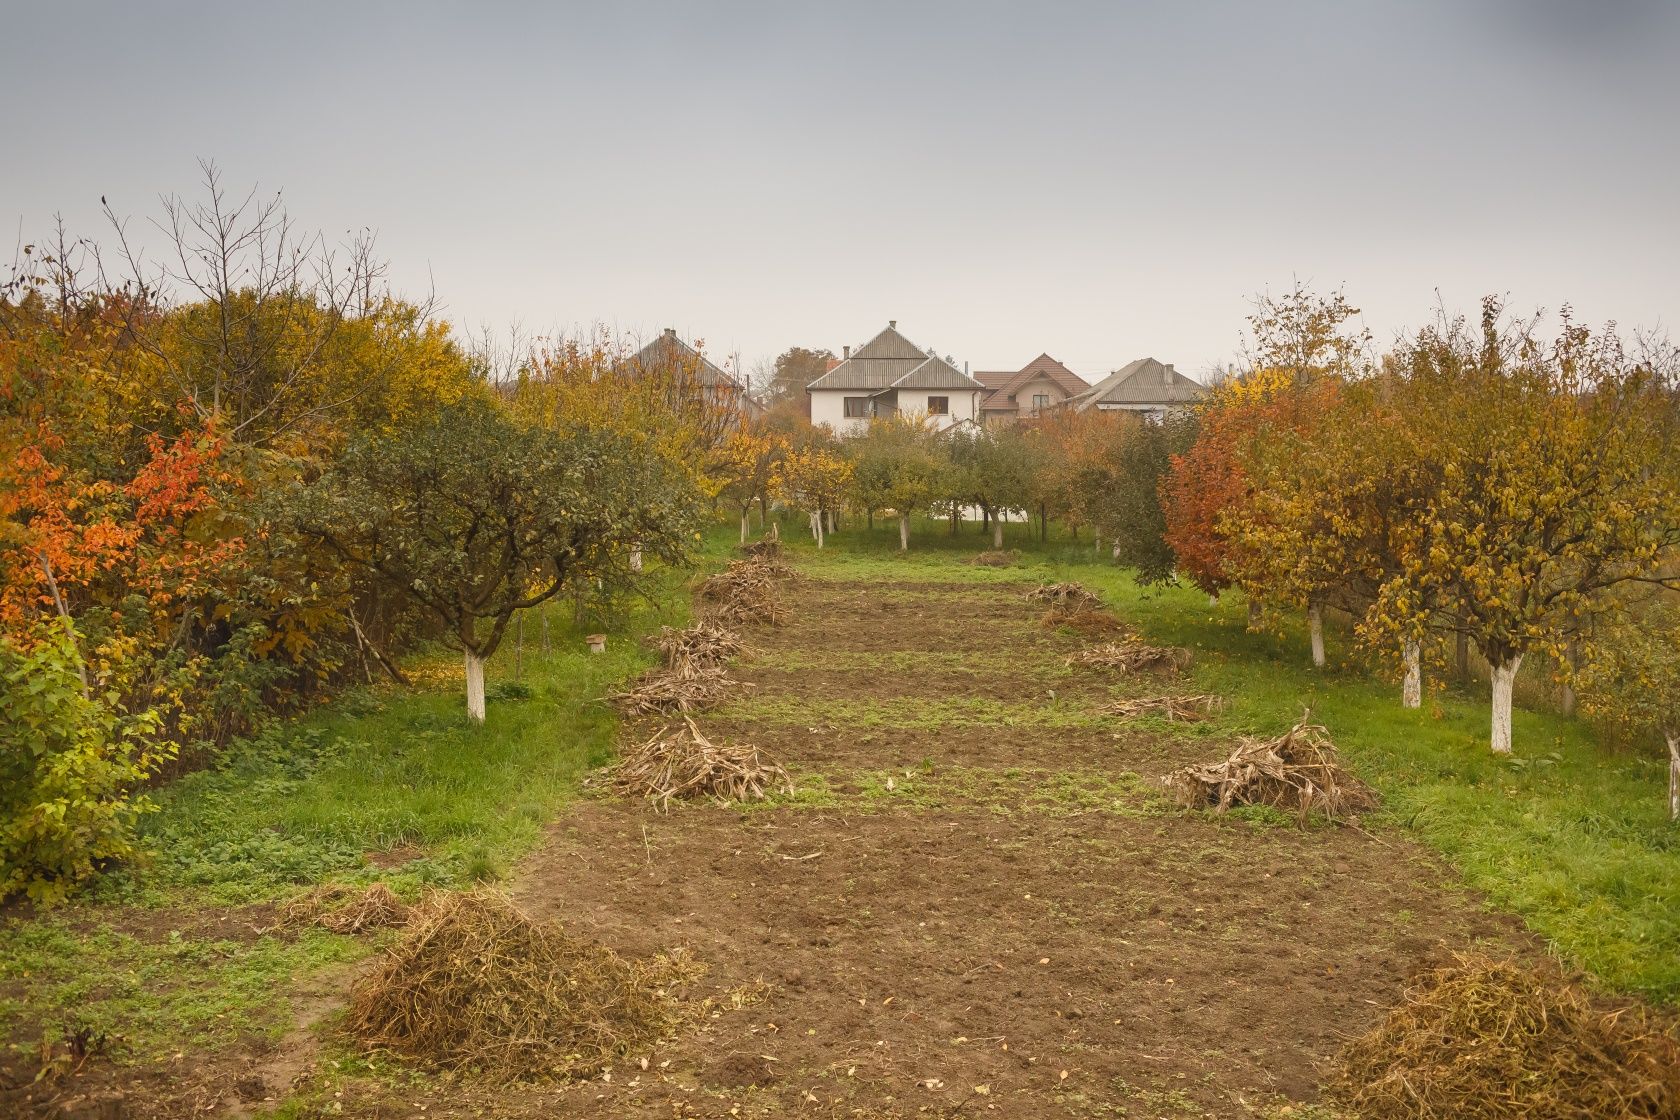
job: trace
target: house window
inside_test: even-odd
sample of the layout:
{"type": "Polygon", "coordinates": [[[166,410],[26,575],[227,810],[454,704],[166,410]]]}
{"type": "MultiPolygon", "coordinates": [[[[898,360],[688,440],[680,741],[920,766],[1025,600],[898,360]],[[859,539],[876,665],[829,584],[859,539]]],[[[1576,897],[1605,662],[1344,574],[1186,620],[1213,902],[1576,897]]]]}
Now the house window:
{"type": "Polygon", "coordinates": [[[866,418],[870,416],[870,398],[864,396],[844,397],[844,418],[866,418]]]}
{"type": "Polygon", "coordinates": [[[928,412],[933,415],[944,415],[949,413],[949,398],[945,396],[929,396],[928,401],[928,412]]]}
{"type": "Polygon", "coordinates": [[[1050,404],[1050,398],[1048,393],[1035,393],[1032,398],[1032,407],[1035,414],[1048,408],[1050,404]]]}

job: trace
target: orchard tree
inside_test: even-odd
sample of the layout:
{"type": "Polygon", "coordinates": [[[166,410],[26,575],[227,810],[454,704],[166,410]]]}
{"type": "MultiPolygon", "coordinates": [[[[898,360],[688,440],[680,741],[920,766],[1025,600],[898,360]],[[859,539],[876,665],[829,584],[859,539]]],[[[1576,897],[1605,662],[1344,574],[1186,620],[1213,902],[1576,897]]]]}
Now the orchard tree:
{"type": "Polygon", "coordinates": [[[818,441],[789,451],[775,464],[770,489],[778,498],[806,511],[810,519],[811,531],[819,549],[825,545],[829,517],[838,507],[852,481],[852,465],[834,449],[818,441]]]}
{"type": "Polygon", "coordinates": [[[1512,685],[1524,657],[1537,648],[1556,655],[1563,640],[1608,591],[1636,581],[1674,583],[1661,564],[1680,537],[1680,479],[1676,479],[1674,403],[1649,364],[1629,359],[1613,331],[1594,335],[1564,315],[1561,336],[1549,346],[1535,337],[1533,322],[1505,321],[1498,300],[1484,300],[1480,338],[1459,320],[1421,333],[1408,352],[1404,374],[1413,382],[1406,409],[1408,430],[1439,470],[1440,488],[1412,520],[1409,545],[1375,609],[1402,617],[1430,605],[1461,629],[1492,666],[1492,750],[1511,752],[1512,685]]]}
{"type": "Polygon", "coordinates": [[[1584,710],[1616,728],[1625,738],[1661,737],[1668,752],[1668,812],[1670,821],[1680,821],[1680,608],[1671,601],[1652,601],[1638,605],[1633,615],[1602,634],[1594,645],[1581,680],[1584,710]]]}
{"type": "Polygon", "coordinates": [[[772,405],[784,401],[802,401],[805,395],[806,386],[824,375],[834,354],[826,349],[811,349],[795,346],[777,356],[763,386],[763,394],[767,402],[772,405]]]}
{"type": "Polygon", "coordinates": [[[847,440],[846,447],[852,461],[852,488],[856,502],[867,510],[892,508],[898,516],[901,552],[909,549],[910,517],[915,510],[924,508],[945,492],[948,464],[945,447],[927,427],[924,416],[898,414],[872,420],[865,434],[847,440]]]}
{"type": "Polygon", "coordinates": [[[745,544],[749,533],[749,513],[753,501],[765,502],[777,464],[786,453],[786,447],[781,439],[749,422],[744,422],[727,436],[714,454],[712,473],[721,484],[721,492],[737,504],[740,515],[740,541],[745,544]]]}
{"type": "Polygon", "coordinates": [[[485,716],[484,669],[516,612],[588,583],[633,584],[626,544],[670,563],[683,563],[695,541],[699,498],[690,478],[645,438],[604,428],[547,429],[515,422],[491,404],[475,400],[444,418],[388,436],[358,438],[335,465],[298,497],[294,517],[299,530],[334,551],[346,565],[367,569],[441,623],[464,655],[468,715],[481,723],[485,716]]]}
{"type": "Polygon", "coordinates": [[[1010,426],[999,429],[955,429],[944,435],[951,467],[948,477],[961,479],[957,486],[961,493],[952,495],[953,503],[971,502],[979,506],[992,525],[993,549],[1002,550],[1004,543],[1004,516],[1011,512],[1024,513],[1032,501],[1037,452],[1027,433],[1019,427],[1010,426]]]}
{"type": "Polygon", "coordinates": [[[1111,468],[1113,483],[1105,510],[1108,536],[1113,540],[1113,557],[1120,563],[1134,568],[1141,584],[1173,583],[1176,579],[1177,557],[1166,539],[1166,520],[1161,497],[1161,484],[1171,471],[1173,457],[1184,453],[1194,444],[1199,423],[1193,412],[1175,410],[1161,418],[1141,421],[1116,448],[1111,468]]]}

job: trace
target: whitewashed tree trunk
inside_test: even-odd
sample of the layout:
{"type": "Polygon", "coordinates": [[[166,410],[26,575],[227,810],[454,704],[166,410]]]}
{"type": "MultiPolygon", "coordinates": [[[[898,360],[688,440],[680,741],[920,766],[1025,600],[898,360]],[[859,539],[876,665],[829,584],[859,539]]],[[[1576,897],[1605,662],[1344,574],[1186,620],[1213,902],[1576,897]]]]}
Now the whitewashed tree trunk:
{"type": "Polygon", "coordinates": [[[642,551],[639,546],[631,549],[629,556],[629,566],[631,571],[640,573],[643,569],[643,558],[642,551]]]}
{"type": "Polygon", "coordinates": [[[808,515],[809,528],[814,541],[820,541],[820,534],[818,516],[817,512],[813,512],[808,515]]]}
{"type": "Polygon", "coordinates": [[[1219,597],[1217,593],[1212,593],[1207,596],[1207,602],[1210,609],[1218,607],[1219,602],[1219,597]]]}
{"type": "Polygon", "coordinates": [[[740,543],[746,543],[749,533],[749,520],[750,506],[743,505],[741,513],[740,532],[740,543]]]}
{"type": "Polygon", "coordinates": [[[907,551],[909,543],[910,519],[908,513],[900,513],[899,521],[900,551],[907,551]]]}
{"type": "Polygon", "coordinates": [[[1314,601],[1308,608],[1312,663],[1315,668],[1323,668],[1326,663],[1323,629],[1323,605],[1314,601]]]}
{"type": "Polygon", "coordinates": [[[836,531],[837,525],[837,514],[833,509],[826,512],[826,533],[831,534],[836,531]]]}
{"type": "Polygon", "coordinates": [[[993,546],[994,550],[1002,550],[1004,546],[1004,526],[1001,517],[995,517],[993,523],[993,546]]]}
{"type": "Polygon", "coordinates": [[[824,547],[826,538],[825,519],[823,512],[819,510],[813,517],[813,528],[817,546],[819,550],[824,547]]]}
{"type": "Polygon", "coordinates": [[[468,716],[476,722],[483,723],[486,716],[484,670],[485,661],[470,650],[464,653],[468,716]]]}
{"type": "Polygon", "coordinates": [[[1250,598],[1247,604],[1247,625],[1249,630],[1258,630],[1262,619],[1262,607],[1258,600],[1250,598]]]}
{"type": "Polygon", "coordinates": [[[1505,663],[1492,665],[1492,692],[1491,747],[1495,754],[1507,755],[1512,752],[1512,708],[1514,680],[1523,656],[1518,654],[1505,663]]]}
{"type": "Polygon", "coordinates": [[[1422,688],[1421,655],[1420,643],[1415,640],[1409,640],[1404,643],[1403,655],[1405,670],[1402,691],[1403,708],[1416,709],[1421,706],[1422,688]]]}
{"type": "Polygon", "coordinates": [[[1665,735],[1670,756],[1669,773],[1669,815],[1671,821],[1680,821],[1680,734],[1669,733],[1665,735]]]}

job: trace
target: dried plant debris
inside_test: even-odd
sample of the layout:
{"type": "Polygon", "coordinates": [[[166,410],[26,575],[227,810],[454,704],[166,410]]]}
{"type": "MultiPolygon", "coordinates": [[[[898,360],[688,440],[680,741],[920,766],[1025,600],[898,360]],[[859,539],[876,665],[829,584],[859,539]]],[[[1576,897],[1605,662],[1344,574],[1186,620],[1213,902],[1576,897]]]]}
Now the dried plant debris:
{"type": "Polygon", "coordinates": [[[724,802],[763,800],[775,792],[792,793],[793,785],[787,770],[762,754],[757,747],[746,744],[718,744],[706,737],[686,716],[681,726],[667,726],[625,755],[612,770],[612,782],[619,791],[652,801],[657,809],[665,811],[673,800],[707,796],[724,802]]]}
{"type": "Polygon", "coordinates": [[[1117,617],[1108,610],[1085,605],[1069,608],[1052,607],[1041,619],[1041,624],[1048,629],[1066,629],[1086,637],[1097,637],[1128,633],[1128,627],[1117,617]]]}
{"type": "Polygon", "coordinates": [[[1053,584],[1042,585],[1028,592],[1026,597],[1029,601],[1050,604],[1053,608],[1074,609],[1081,607],[1101,607],[1101,599],[1077,582],[1061,582],[1053,584]]]}
{"type": "Polygon", "coordinates": [[[1309,722],[1306,716],[1288,732],[1274,740],[1245,737],[1227,759],[1219,762],[1191,765],[1168,775],[1163,781],[1186,808],[1209,808],[1222,813],[1235,806],[1264,805],[1294,812],[1304,820],[1315,813],[1334,821],[1377,806],[1377,794],[1342,768],[1335,748],[1324,728],[1309,722]]]}
{"type": "Polygon", "coordinates": [[[363,888],[341,883],[322,885],[287,903],[280,912],[279,927],[295,927],[313,925],[341,934],[357,934],[372,930],[405,924],[411,908],[381,881],[363,888]]]}
{"type": "Polygon", "coordinates": [[[732,680],[722,667],[702,668],[690,667],[681,673],[665,669],[654,669],[642,675],[628,688],[608,694],[608,700],[623,714],[633,716],[686,714],[711,709],[752,686],[732,680]]]}
{"type": "Polygon", "coordinates": [[[353,987],[346,1027],[366,1048],[396,1054],[431,1069],[476,1074],[498,1081],[593,1077],[620,1061],[648,1051],[691,1019],[695,1007],[679,997],[675,990],[698,979],[702,970],[684,956],[663,956],[644,961],[627,960],[594,941],[572,935],[556,923],[531,921],[497,892],[435,892],[414,908],[406,931],[353,987]]]}
{"type": "Polygon", "coordinates": [[[780,559],[785,552],[779,537],[779,530],[773,522],[770,531],[759,540],[739,545],[739,551],[752,558],[765,559],[780,559]]]}
{"type": "Polygon", "coordinates": [[[1646,1120],[1680,1116],[1680,1028],[1640,1005],[1606,1007],[1576,987],[1508,961],[1460,955],[1453,964],[1416,978],[1401,1003],[1378,1028],[1349,1044],[1340,1055],[1331,1093],[1364,1120],[1494,1120],[1646,1120]]]}
{"type": "Polygon", "coordinates": [[[1161,672],[1176,673],[1188,667],[1192,657],[1188,650],[1174,647],[1155,647],[1135,639],[1094,646],[1074,653],[1065,660],[1068,665],[1108,669],[1127,674],[1146,672],[1161,672]]]}
{"type": "Polygon", "coordinates": [[[777,560],[755,558],[731,562],[726,569],[707,578],[698,588],[697,595],[710,622],[725,625],[779,625],[788,615],[777,584],[794,576],[793,569],[777,560]]]}
{"type": "Polygon", "coordinates": [[[1114,703],[1106,710],[1111,714],[1128,719],[1149,716],[1161,717],[1174,722],[1199,722],[1210,718],[1224,707],[1223,697],[1211,694],[1186,694],[1182,695],[1165,695],[1128,699],[1114,703]]]}
{"type": "Polygon", "coordinates": [[[1018,554],[1011,550],[989,550],[979,554],[973,559],[972,563],[979,566],[996,567],[1010,567],[1016,565],[1018,558],[1018,554]]]}
{"type": "Polygon", "coordinates": [[[661,654],[667,671],[680,676],[687,676],[712,668],[719,668],[744,649],[744,643],[736,632],[711,622],[702,621],[685,628],[662,627],[655,641],[655,646],[661,654]]]}

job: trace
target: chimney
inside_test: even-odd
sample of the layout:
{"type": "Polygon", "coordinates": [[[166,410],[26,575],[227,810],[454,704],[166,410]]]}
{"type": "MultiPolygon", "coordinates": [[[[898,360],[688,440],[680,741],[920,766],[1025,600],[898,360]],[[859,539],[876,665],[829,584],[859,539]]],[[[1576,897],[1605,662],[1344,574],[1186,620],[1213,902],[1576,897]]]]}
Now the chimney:
{"type": "Polygon", "coordinates": [[[843,345],[843,360],[849,360],[851,353],[851,349],[850,345],[843,345]]]}
{"type": "Polygon", "coordinates": [[[662,331],[665,338],[676,339],[676,332],[674,328],[667,327],[662,331]]]}
{"type": "Polygon", "coordinates": [[[896,329],[896,319],[892,320],[889,320],[889,329],[896,329]]]}

